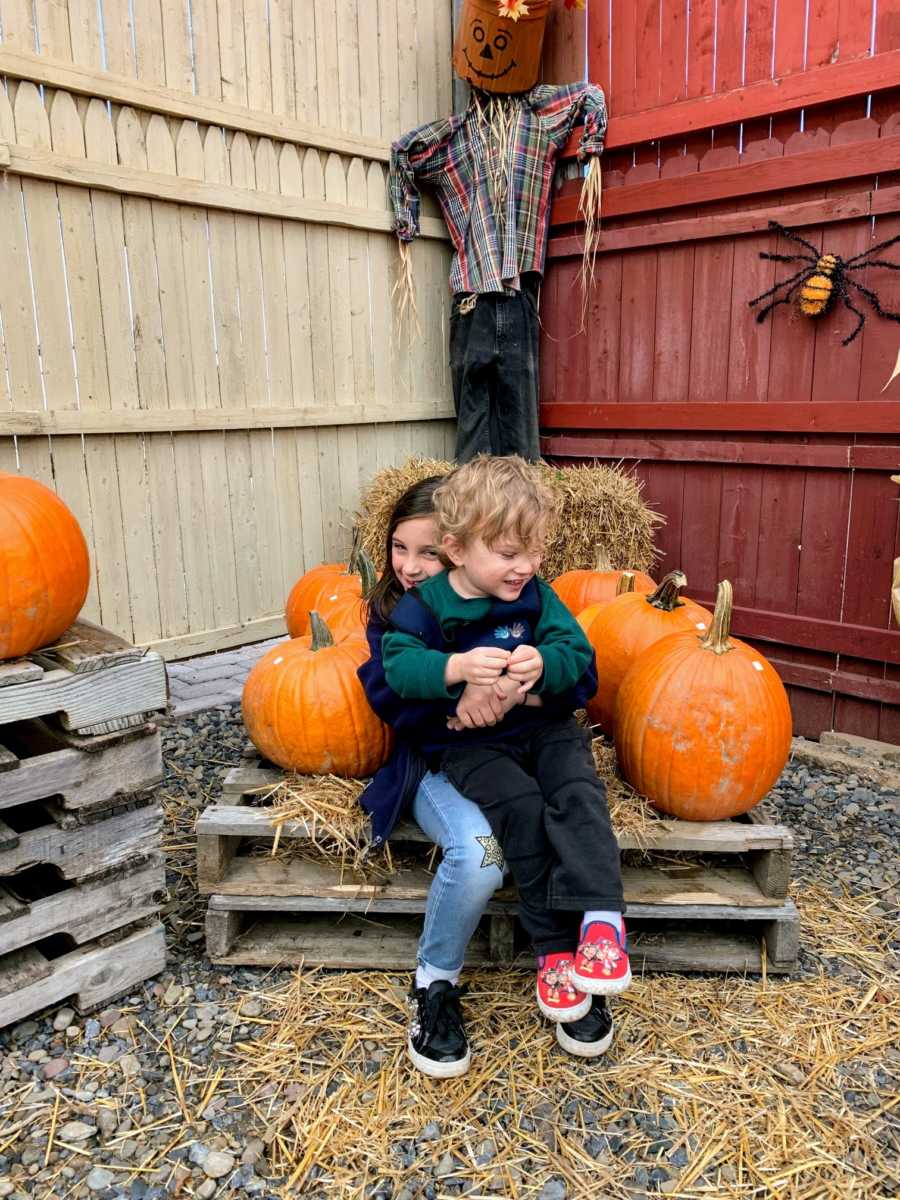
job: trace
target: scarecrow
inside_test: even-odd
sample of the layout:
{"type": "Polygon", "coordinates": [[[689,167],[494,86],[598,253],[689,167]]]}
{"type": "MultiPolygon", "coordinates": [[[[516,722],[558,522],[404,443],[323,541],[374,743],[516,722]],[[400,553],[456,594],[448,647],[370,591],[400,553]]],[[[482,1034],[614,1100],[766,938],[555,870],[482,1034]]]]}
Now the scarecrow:
{"type": "MultiPolygon", "coordinates": [[[[449,279],[453,298],[450,334],[450,365],[458,426],[456,456],[461,464],[479,453],[518,454],[532,461],[540,458],[538,431],[538,306],[555,161],[577,123],[585,125],[578,149],[579,161],[591,160],[582,187],[580,209],[586,222],[582,279],[583,295],[591,282],[600,211],[600,163],[607,118],[602,89],[588,83],[554,86],[537,84],[546,21],[552,0],[464,0],[453,52],[454,71],[472,86],[467,110],[416,128],[392,144],[390,192],[401,256],[400,315],[414,310],[409,244],[419,232],[419,183],[434,187],[455,249],[449,279]]],[[[564,0],[566,8],[583,7],[583,0],[564,0]]]]}

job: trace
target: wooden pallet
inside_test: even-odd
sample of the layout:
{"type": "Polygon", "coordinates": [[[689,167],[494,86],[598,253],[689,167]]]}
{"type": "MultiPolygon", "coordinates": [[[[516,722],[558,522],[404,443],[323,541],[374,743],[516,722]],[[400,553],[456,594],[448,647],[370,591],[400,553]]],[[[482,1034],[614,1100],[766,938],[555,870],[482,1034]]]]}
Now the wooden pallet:
{"type": "Polygon", "coordinates": [[[147,652],[88,622],[77,621],[52,645],[25,658],[0,663],[0,725],[58,713],[62,727],[86,735],[105,733],[144,724],[148,714],[167,708],[167,684],[164,660],[155,652],[147,652]]]}
{"type": "Polygon", "coordinates": [[[149,793],[144,793],[141,805],[127,804],[88,824],[70,824],[71,815],[54,801],[35,801],[4,811],[5,821],[0,820],[0,887],[4,886],[4,877],[11,877],[38,865],[54,866],[63,880],[80,881],[110,872],[147,853],[149,848],[161,844],[162,810],[149,793]]]}
{"type": "MultiPolygon", "coordinates": [[[[421,917],[371,910],[366,914],[298,910],[298,898],[286,898],[277,905],[249,907],[255,898],[212,896],[206,918],[207,951],[212,963],[234,965],[301,965],[346,969],[409,970],[414,963],[422,926],[421,917]]],[[[659,922],[647,922],[628,911],[629,941],[634,972],[760,973],[763,969],[772,974],[789,974],[797,960],[797,911],[790,901],[769,913],[757,910],[741,926],[737,922],[692,920],[689,928],[662,927],[659,922]]],[[[511,916],[486,918],[468,945],[465,965],[495,967],[515,965],[530,968],[534,955],[520,944],[511,916]]]]}
{"type": "Polygon", "coordinates": [[[157,916],[160,903],[165,891],[165,869],[161,854],[154,855],[120,869],[114,874],[58,888],[59,880],[56,870],[46,867],[38,867],[0,880],[0,955],[27,948],[50,936],[63,935],[80,945],[127,924],[157,916]]]}
{"type": "MultiPolygon", "coordinates": [[[[206,931],[210,956],[216,962],[317,961],[324,965],[383,966],[387,955],[413,961],[400,918],[423,913],[432,876],[423,864],[404,865],[388,878],[376,879],[308,859],[254,856],[244,851],[275,836],[267,810],[244,803],[253,790],[279,781],[280,772],[240,766],[226,775],[222,802],[207,809],[198,820],[198,887],[210,898],[206,931]],[[346,940],[347,914],[359,914],[391,930],[382,947],[377,936],[362,937],[356,926],[346,940]],[[339,933],[339,950],[328,949],[339,933]]],[[[649,851],[656,861],[623,865],[623,885],[638,959],[648,969],[687,970],[760,970],[763,941],[770,971],[789,971],[797,956],[797,911],[787,896],[793,838],[785,827],[747,820],[703,823],[657,820],[639,837],[622,834],[619,849],[649,851]],[[667,861],[669,852],[682,857],[667,861]]],[[[487,907],[486,954],[491,962],[509,962],[513,954],[514,888],[498,891],[487,907]]],[[[423,844],[428,840],[413,822],[399,824],[391,843],[423,844]]],[[[311,831],[304,820],[283,824],[281,839],[308,839],[311,831]]]]}
{"type": "Polygon", "coordinates": [[[0,726],[0,811],[56,797],[63,808],[74,813],[110,805],[116,797],[151,787],[161,779],[163,770],[160,733],[153,722],[144,722],[128,730],[85,737],[62,729],[47,720],[36,718],[0,726]]]}
{"type": "Polygon", "coordinates": [[[28,946],[0,957],[0,1027],[22,1020],[50,1006],[69,1000],[82,1014],[107,1004],[163,970],[166,959],[164,930],[162,924],[155,923],[126,933],[122,939],[114,942],[96,941],[84,946],[57,952],[47,946],[28,946]]]}

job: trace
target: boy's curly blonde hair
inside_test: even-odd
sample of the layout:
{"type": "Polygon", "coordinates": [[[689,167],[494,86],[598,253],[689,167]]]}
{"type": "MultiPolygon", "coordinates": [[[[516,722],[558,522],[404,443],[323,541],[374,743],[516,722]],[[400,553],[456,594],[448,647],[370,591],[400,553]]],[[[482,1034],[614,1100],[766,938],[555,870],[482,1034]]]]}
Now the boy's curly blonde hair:
{"type": "Polygon", "coordinates": [[[462,546],[479,536],[488,547],[492,547],[505,536],[535,553],[542,552],[557,517],[557,499],[541,480],[537,469],[518,456],[498,457],[481,455],[452,472],[434,492],[434,508],[439,538],[451,534],[462,546]]]}

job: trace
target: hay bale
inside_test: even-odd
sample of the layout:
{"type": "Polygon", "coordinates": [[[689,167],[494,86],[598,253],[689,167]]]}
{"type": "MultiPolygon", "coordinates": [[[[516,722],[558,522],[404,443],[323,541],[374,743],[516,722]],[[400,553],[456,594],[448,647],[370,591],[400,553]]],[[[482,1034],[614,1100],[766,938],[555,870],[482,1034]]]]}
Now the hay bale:
{"type": "MultiPolygon", "coordinates": [[[[596,563],[598,548],[606,553],[613,568],[650,571],[658,555],[653,542],[654,531],[665,519],[647,507],[641,498],[641,482],[617,466],[556,466],[540,465],[543,480],[559,496],[560,518],[546,551],[540,573],[550,580],[567,570],[592,568],[596,563]]],[[[375,474],[362,496],[358,520],[363,545],[380,570],[384,565],[384,547],[390,515],[401,494],[413,484],[432,475],[444,475],[454,467],[452,462],[414,457],[398,467],[387,468],[375,474]]]]}

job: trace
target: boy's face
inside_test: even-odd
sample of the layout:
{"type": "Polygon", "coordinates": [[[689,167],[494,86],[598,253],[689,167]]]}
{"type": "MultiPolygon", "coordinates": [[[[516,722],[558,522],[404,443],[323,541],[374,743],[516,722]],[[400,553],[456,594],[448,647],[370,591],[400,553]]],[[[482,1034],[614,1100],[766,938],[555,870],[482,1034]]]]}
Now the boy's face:
{"type": "Polygon", "coordinates": [[[455,580],[461,593],[470,599],[491,596],[504,601],[516,601],[527,582],[536,574],[542,556],[510,537],[503,536],[490,547],[478,536],[463,544],[449,534],[443,538],[444,551],[457,569],[455,580]]]}

